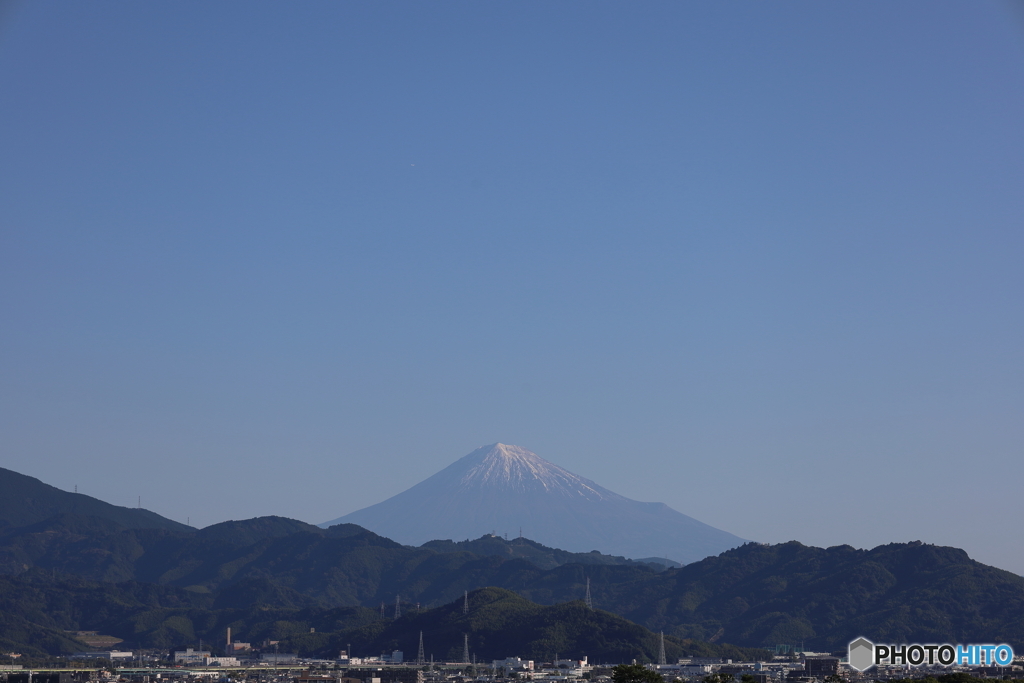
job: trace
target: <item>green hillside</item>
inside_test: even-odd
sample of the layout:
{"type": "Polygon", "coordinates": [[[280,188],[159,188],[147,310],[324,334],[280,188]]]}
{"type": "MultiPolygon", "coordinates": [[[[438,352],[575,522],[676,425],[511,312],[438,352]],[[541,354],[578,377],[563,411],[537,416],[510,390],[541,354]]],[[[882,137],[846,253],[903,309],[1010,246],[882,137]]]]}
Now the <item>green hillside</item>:
{"type": "Polygon", "coordinates": [[[1024,577],[973,561],[960,549],[916,543],[892,544],[865,551],[843,546],[821,549],[792,542],[778,545],[749,544],[683,568],[656,575],[639,585],[601,587],[610,609],[644,625],[683,637],[703,639],[718,635],[723,641],[766,647],[781,643],[802,643],[811,648],[825,650],[838,649],[861,634],[885,642],[1008,642],[1019,648],[1024,642],[1024,577]]]}
{"type": "Polygon", "coordinates": [[[820,650],[834,650],[860,634],[896,641],[976,640],[981,638],[1024,644],[1024,628],[1016,616],[1024,612],[1024,578],[973,561],[961,550],[913,543],[858,550],[845,546],[823,549],[790,543],[773,546],[750,544],[681,568],[657,571],[643,564],[564,564],[545,570],[524,559],[497,554],[480,555],[450,547],[445,552],[403,546],[355,526],[325,530],[281,517],[228,522],[189,534],[159,529],[128,529],[106,519],[62,514],[45,522],[0,534],[0,573],[15,574],[34,567],[103,582],[133,581],[189,590],[190,594],[211,596],[211,608],[241,607],[255,601],[278,608],[377,607],[399,595],[404,603],[436,608],[457,599],[465,591],[487,586],[503,587],[545,606],[582,599],[589,578],[595,605],[646,627],[681,638],[724,641],[757,648],[798,643],[820,650]]]}
{"type": "Polygon", "coordinates": [[[489,534],[478,539],[455,542],[451,540],[436,540],[425,543],[421,547],[440,552],[467,552],[482,556],[497,556],[509,559],[524,559],[541,569],[550,569],[566,564],[605,565],[645,565],[659,571],[669,566],[681,566],[673,561],[660,558],[647,558],[643,560],[635,560],[619,556],[606,555],[596,551],[585,553],[574,553],[546,546],[526,538],[516,538],[510,541],[499,536],[489,534]]]}
{"type": "Polygon", "coordinates": [[[67,514],[90,516],[109,520],[127,528],[142,528],[165,529],[187,532],[192,529],[183,524],[167,519],[147,510],[115,506],[86,495],[66,492],[44,483],[40,480],[0,467],[0,529],[26,526],[44,521],[58,515],[67,514]]]}
{"type": "MultiPolygon", "coordinates": [[[[462,656],[464,636],[468,636],[471,654],[483,661],[510,656],[549,661],[557,655],[567,658],[588,656],[594,662],[656,661],[659,645],[659,635],[609,612],[590,609],[581,601],[549,606],[537,605],[510,591],[491,587],[469,593],[469,614],[464,614],[462,600],[430,610],[414,611],[396,619],[379,619],[360,628],[327,634],[322,627],[290,637],[285,642],[295,651],[328,656],[350,643],[355,653],[375,654],[401,648],[409,658],[418,650],[419,633],[423,633],[426,656],[457,662],[462,656]]],[[[739,659],[767,656],[766,652],[721,645],[684,641],[667,636],[665,644],[669,658],[688,656],[713,656],[739,659]]]]}
{"type": "MultiPolygon", "coordinates": [[[[3,598],[14,605],[0,628],[0,641],[12,633],[28,633],[16,617],[25,617],[31,625],[59,630],[76,619],[58,618],[63,607],[50,605],[29,615],[20,594],[49,576],[60,580],[45,590],[45,598],[75,605],[91,595],[100,614],[121,614],[118,627],[126,640],[167,644],[238,621],[250,628],[263,621],[252,609],[308,613],[336,609],[375,609],[399,596],[406,610],[417,604],[424,610],[440,609],[476,589],[492,586],[509,590],[537,605],[557,606],[582,599],[589,579],[594,606],[652,630],[686,640],[728,642],[751,648],[800,643],[815,650],[836,650],[858,635],[895,642],[1006,642],[1024,650],[1024,578],[974,561],[962,550],[915,543],[892,544],[865,551],[842,545],[823,550],[793,542],[772,546],[751,543],[680,568],[666,568],[594,553],[568,553],[522,539],[510,541],[490,535],[469,542],[436,541],[417,548],[402,545],[352,524],[323,528],[276,516],[225,522],[198,531],[164,520],[145,527],[148,512],[114,507],[87,497],[61,492],[38,481],[1,470],[0,488],[26,480],[13,497],[26,505],[23,511],[0,497],[0,509],[8,511],[0,531],[0,576],[19,577],[3,598]],[[77,501],[99,514],[60,511],[44,519],[50,501],[77,501]],[[136,595],[148,595],[141,613],[136,595]]],[[[395,639],[399,635],[365,635],[367,648],[379,637],[395,639]]],[[[343,631],[338,621],[327,631],[343,631]]]]}
{"type": "MultiPolygon", "coordinates": [[[[216,592],[249,578],[266,579],[328,605],[375,605],[400,593],[411,601],[434,606],[449,602],[469,590],[492,584],[517,589],[544,583],[546,572],[527,560],[495,554],[480,555],[448,547],[444,551],[403,546],[352,524],[324,529],[274,516],[220,524],[187,534],[154,529],[128,529],[104,519],[63,514],[41,523],[0,533],[0,573],[13,574],[35,566],[103,582],[140,581],[216,592]]],[[[656,574],[650,564],[628,563],[605,566],[623,581],[656,574]]],[[[548,564],[562,552],[536,545],[548,564]]],[[[564,591],[555,602],[581,598],[583,593],[564,591]]],[[[588,555],[595,563],[609,557],[588,555]]]]}
{"type": "MultiPolygon", "coordinates": [[[[399,649],[415,652],[421,630],[437,659],[459,659],[464,634],[469,635],[472,650],[479,658],[497,658],[514,654],[537,659],[550,659],[557,653],[566,656],[588,656],[598,661],[652,660],[658,653],[658,635],[611,613],[587,608],[581,601],[552,606],[539,606],[507,590],[484,588],[469,594],[470,613],[463,615],[462,600],[430,610],[408,609],[400,619],[380,618],[378,611],[365,608],[279,607],[273,603],[297,597],[278,594],[272,584],[251,581],[233,598],[167,587],[136,583],[104,584],[32,570],[18,577],[0,577],[0,645],[29,654],[66,654],[89,648],[66,634],[68,630],[94,630],[123,639],[125,647],[168,648],[195,645],[199,639],[216,644],[229,626],[238,639],[258,643],[266,639],[280,640],[284,648],[308,656],[335,656],[350,643],[356,653],[371,654],[399,649]]],[[[671,657],[691,655],[743,658],[764,654],[725,645],[683,641],[668,637],[665,648],[671,657]]]]}

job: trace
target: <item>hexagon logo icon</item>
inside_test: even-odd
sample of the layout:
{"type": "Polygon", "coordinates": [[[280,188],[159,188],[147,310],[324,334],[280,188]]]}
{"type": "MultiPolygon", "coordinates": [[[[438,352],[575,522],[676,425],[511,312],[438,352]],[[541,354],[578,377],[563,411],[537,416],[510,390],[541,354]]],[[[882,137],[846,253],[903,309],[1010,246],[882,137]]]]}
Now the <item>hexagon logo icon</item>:
{"type": "Polygon", "coordinates": [[[874,644],[865,638],[861,637],[848,644],[848,662],[850,667],[858,671],[863,671],[874,665],[874,644]]]}

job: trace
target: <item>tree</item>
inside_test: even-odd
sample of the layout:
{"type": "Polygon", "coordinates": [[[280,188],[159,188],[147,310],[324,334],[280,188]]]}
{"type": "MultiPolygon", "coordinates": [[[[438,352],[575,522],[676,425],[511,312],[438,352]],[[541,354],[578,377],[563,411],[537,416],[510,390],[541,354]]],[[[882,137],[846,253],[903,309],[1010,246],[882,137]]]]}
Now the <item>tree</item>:
{"type": "Polygon", "coordinates": [[[613,683],[664,683],[664,678],[657,672],[640,665],[631,665],[623,664],[617,666],[612,669],[612,679],[613,683]]]}
{"type": "Polygon", "coordinates": [[[716,672],[708,675],[703,678],[703,683],[732,683],[734,679],[733,674],[716,672]]]}

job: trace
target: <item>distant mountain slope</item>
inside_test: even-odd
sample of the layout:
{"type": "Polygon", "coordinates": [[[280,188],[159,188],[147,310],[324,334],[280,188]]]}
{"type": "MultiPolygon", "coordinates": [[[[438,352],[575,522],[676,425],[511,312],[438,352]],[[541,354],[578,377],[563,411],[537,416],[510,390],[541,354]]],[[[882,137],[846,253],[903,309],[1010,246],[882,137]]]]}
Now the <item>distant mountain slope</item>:
{"type": "MultiPolygon", "coordinates": [[[[124,639],[123,647],[167,648],[194,644],[199,637],[217,644],[225,626],[243,624],[254,632],[267,632],[278,622],[304,613],[301,596],[287,595],[288,591],[257,580],[235,584],[233,596],[202,593],[178,588],[133,582],[113,583],[94,582],[38,570],[31,570],[15,577],[0,576],[0,647],[31,654],[65,654],[95,649],[75,640],[66,631],[91,630],[124,639]],[[267,598],[287,601],[291,597],[298,597],[299,604],[280,608],[268,602],[267,598]]],[[[334,617],[340,628],[351,628],[364,624],[373,611],[355,607],[355,618],[345,619],[339,616],[347,610],[334,610],[334,617]]]]}
{"type": "MultiPolygon", "coordinates": [[[[418,604],[426,609],[447,605],[468,590],[497,585],[537,604],[554,605],[582,599],[589,578],[594,605],[641,625],[679,638],[714,639],[749,647],[802,643],[813,650],[835,650],[859,635],[895,642],[1006,642],[1024,651],[1024,578],[971,560],[963,550],[914,543],[892,544],[869,550],[807,547],[795,542],[771,546],[749,543],[683,567],[657,570],[646,564],[598,554],[574,554],[525,539],[506,540],[491,535],[464,542],[439,541],[417,548],[404,546],[351,523],[325,529],[278,516],[227,522],[198,531],[126,527],[105,517],[61,513],[30,525],[0,529],[0,576],[0,598],[0,646],[13,648],[22,637],[39,642],[59,632],[79,608],[75,624],[103,617],[114,635],[159,647],[194,642],[194,634],[242,620],[256,633],[265,633],[277,620],[308,622],[295,611],[333,611],[331,626],[319,621],[306,628],[338,632],[368,625],[365,614],[399,595],[406,613],[418,604]]],[[[46,651],[76,646],[61,635],[46,651]]]]}
{"type": "Polygon", "coordinates": [[[531,538],[543,544],[574,552],[596,551],[628,557],[664,557],[688,564],[744,543],[743,539],[693,519],[661,503],[645,503],[628,499],[553,464],[524,449],[500,443],[480,448],[415,486],[384,501],[334,520],[322,526],[343,522],[354,523],[406,544],[421,544],[434,539],[470,539],[492,531],[518,533],[520,528],[531,538]]]}
{"type": "Polygon", "coordinates": [[[30,656],[42,656],[50,654],[67,654],[90,650],[89,646],[73,637],[62,630],[43,627],[33,623],[21,616],[0,611],[0,649],[3,653],[14,652],[30,656]]]}
{"type": "MultiPolygon", "coordinates": [[[[749,544],[677,570],[667,570],[635,586],[598,584],[595,599],[601,605],[645,626],[683,637],[706,639],[717,635],[722,641],[765,648],[780,643],[801,643],[814,650],[835,650],[860,635],[882,642],[1009,642],[1020,648],[1024,643],[1024,578],[970,559],[963,550],[914,542],[881,546],[865,551],[842,545],[825,549],[792,542],[776,545],[749,544]]],[[[545,597],[526,592],[531,599],[543,601],[545,597]]]]}
{"type": "Polygon", "coordinates": [[[7,527],[21,527],[37,523],[61,514],[77,514],[106,519],[128,528],[147,528],[191,531],[190,527],[163,517],[148,510],[116,506],[86,495],[66,492],[44,483],[40,480],[0,467],[0,529],[7,527]]]}
{"type": "MultiPolygon", "coordinates": [[[[259,603],[280,608],[361,606],[374,608],[399,596],[405,605],[440,606],[458,598],[464,591],[492,585],[509,589],[538,604],[552,605],[582,599],[589,578],[595,606],[620,615],[652,630],[698,640],[714,638],[748,647],[767,647],[800,642],[813,649],[833,650],[860,634],[902,642],[990,639],[1024,647],[1024,578],[971,560],[962,550],[912,543],[857,550],[844,545],[822,550],[794,542],[773,546],[749,544],[680,568],[657,571],[642,563],[568,563],[543,570],[526,559],[505,555],[499,546],[530,543],[487,537],[463,545],[487,552],[484,556],[448,546],[445,552],[404,546],[355,526],[322,529],[284,518],[264,518],[226,523],[188,534],[152,529],[126,529],[106,520],[64,516],[0,537],[0,573],[21,573],[27,566],[108,581],[143,581],[207,597],[217,609],[259,603]]],[[[563,551],[539,555],[546,562],[563,551]]]]}
{"type": "MultiPolygon", "coordinates": [[[[913,543],[884,546],[868,551],[843,546],[825,549],[790,543],[774,546],[750,544],[681,568],[657,571],[643,564],[566,564],[543,570],[525,559],[403,546],[362,529],[323,530],[280,518],[248,520],[189,534],[150,529],[125,529],[105,520],[64,516],[0,538],[0,568],[18,573],[5,588],[0,576],[0,612],[49,628],[61,627],[51,619],[68,614],[66,604],[81,591],[98,597],[83,605],[81,622],[89,614],[118,616],[118,629],[105,632],[162,647],[212,622],[205,615],[188,610],[214,610],[231,625],[231,609],[306,610],[376,608],[399,595],[405,612],[446,605],[467,591],[486,586],[504,587],[537,604],[553,605],[582,599],[589,578],[595,606],[655,631],[696,640],[714,639],[752,648],[799,643],[816,650],[834,651],[860,633],[895,642],[997,641],[1024,648],[1024,578],[973,561],[961,550],[913,543]],[[109,582],[93,588],[80,587],[69,573],[116,581],[134,580],[131,600],[151,607],[130,607],[109,582]],[[49,595],[51,576],[62,585],[60,595],[30,613],[19,612],[28,594],[49,595]]],[[[317,632],[350,628],[313,625],[317,632]]],[[[251,619],[293,619],[265,614],[251,619]]]]}
{"type": "MultiPolygon", "coordinates": [[[[381,619],[377,611],[359,607],[331,608],[304,606],[278,607],[267,603],[258,581],[247,583],[237,602],[223,601],[223,596],[130,582],[119,584],[97,583],[35,571],[16,577],[0,577],[0,646],[29,654],[65,654],[89,648],[69,636],[67,630],[96,630],[122,639],[123,647],[170,648],[191,645],[201,638],[216,648],[227,626],[239,637],[255,644],[267,639],[280,640],[283,649],[306,655],[334,656],[351,643],[356,653],[373,654],[398,648],[414,654],[421,629],[431,653],[438,658],[459,658],[463,635],[468,633],[473,654],[484,660],[507,655],[510,650],[529,657],[550,659],[556,652],[566,656],[588,656],[599,661],[651,660],[657,656],[659,638],[649,630],[607,612],[587,609],[581,601],[548,607],[534,604],[508,591],[490,587],[469,594],[470,614],[462,614],[462,600],[430,610],[415,610],[410,604],[401,619],[381,619]]],[[[740,658],[753,654],[733,646],[681,641],[667,636],[665,649],[671,658],[684,654],[740,658]]]]}
{"type": "MultiPolygon", "coordinates": [[[[525,586],[545,573],[534,562],[548,568],[567,562],[589,565],[610,564],[622,570],[618,580],[629,581],[654,573],[653,565],[597,554],[572,554],[524,539],[508,542],[492,536],[461,544],[441,542],[442,549],[406,547],[354,525],[337,525],[326,530],[294,520],[272,517],[226,522],[188,533],[148,529],[126,529],[109,520],[75,515],[61,515],[36,524],[0,533],[0,574],[18,574],[35,567],[104,582],[141,581],[218,593],[238,583],[259,579],[324,605],[374,605],[399,593],[424,604],[442,604],[469,590],[490,584],[514,587],[525,586]]],[[[582,597],[582,592],[567,593],[570,600],[582,597]]]]}
{"type": "Polygon", "coordinates": [[[426,542],[421,547],[440,552],[468,552],[482,556],[497,556],[509,559],[524,559],[541,569],[549,569],[566,564],[607,565],[628,565],[643,564],[660,571],[665,568],[679,564],[663,558],[650,558],[635,560],[619,556],[606,555],[595,551],[587,553],[573,553],[555,548],[551,548],[527,538],[518,538],[507,540],[495,535],[489,534],[477,539],[461,541],[437,540],[426,542]]]}
{"type": "MultiPolygon", "coordinates": [[[[463,614],[463,600],[431,610],[403,614],[399,619],[379,619],[358,629],[331,633],[312,619],[309,623],[315,632],[298,632],[283,642],[290,648],[301,653],[329,656],[351,644],[354,653],[378,653],[401,649],[410,660],[418,650],[419,634],[423,633],[425,656],[452,661],[460,661],[466,634],[471,655],[482,662],[515,654],[528,659],[551,661],[558,655],[565,658],[589,657],[592,662],[658,661],[659,635],[606,611],[588,609],[582,601],[546,606],[537,605],[509,591],[490,587],[469,594],[469,614],[463,614]]],[[[768,655],[765,651],[745,650],[734,646],[692,642],[666,637],[665,650],[670,661],[684,656],[710,656],[742,659],[768,655]]]]}

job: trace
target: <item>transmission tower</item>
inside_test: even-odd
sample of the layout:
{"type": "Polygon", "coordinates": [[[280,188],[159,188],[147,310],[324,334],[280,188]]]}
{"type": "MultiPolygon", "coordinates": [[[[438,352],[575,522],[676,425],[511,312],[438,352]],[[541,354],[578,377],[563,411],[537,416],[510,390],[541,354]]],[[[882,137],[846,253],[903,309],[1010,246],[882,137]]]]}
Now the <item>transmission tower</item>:
{"type": "Polygon", "coordinates": [[[663,630],[660,634],[660,639],[659,656],[658,663],[661,665],[667,665],[665,647],[664,635],[663,630]]]}
{"type": "Polygon", "coordinates": [[[468,634],[464,634],[464,646],[462,660],[467,663],[471,660],[470,659],[468,644],[468,634]]]}
{"type": "Polygon", "coordinates": [[[465,615],[469,613],[468,594],[468,590],[464,592],[464,597],[463,614],[465,615]]]}
{"type": "Polygon", "coordinates": [[[593,610],[593,604],[591,595],[590,584],[590,580],[588,576],[586,585],[585,604],[589,609],[593,610]]]}
{"type": "Polygon", "coordinates": [[[394,618],[397,620],[401,615],[400,601],[400,597],[397,593],[396,596],[394,618]]]}
{"type": "Polygon", "coordinates": [[[423,633],[424,632],[420,631],[419,636],[419,645],[417,657],[417,665],[423,665],[425,660],[425,656],[423,638],[423,633]]]}
{"type": "Polygon", "coordinates": [[[385,618],[385,603],[382,601],[380,609],[380,618],[383,619],[385,618]]]}

